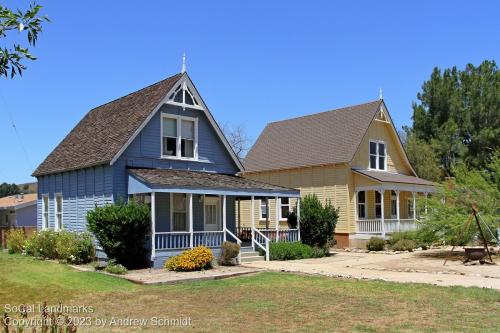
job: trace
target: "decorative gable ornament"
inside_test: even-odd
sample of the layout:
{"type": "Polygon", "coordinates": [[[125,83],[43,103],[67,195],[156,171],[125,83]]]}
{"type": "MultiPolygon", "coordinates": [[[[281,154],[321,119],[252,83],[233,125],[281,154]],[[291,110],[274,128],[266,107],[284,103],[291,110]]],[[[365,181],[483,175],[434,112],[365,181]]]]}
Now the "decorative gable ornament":
{"type": "Polygon", "coordinates": [[[377,114],[375,119],[379,121],[385,122],[389,123],[390,122],[385,110],[383,106],[381,104],[379,112],[377,114]]]}
{"type": "Polygon", "coordinates": [[[167,103],[180,106],[184,109],[187,107],[191,108],[202,109],[204,108],[200,104],[200,97],[196,93],[193,87],[189,84],[187,80],[182,79],[169,95],[167,103]]]}

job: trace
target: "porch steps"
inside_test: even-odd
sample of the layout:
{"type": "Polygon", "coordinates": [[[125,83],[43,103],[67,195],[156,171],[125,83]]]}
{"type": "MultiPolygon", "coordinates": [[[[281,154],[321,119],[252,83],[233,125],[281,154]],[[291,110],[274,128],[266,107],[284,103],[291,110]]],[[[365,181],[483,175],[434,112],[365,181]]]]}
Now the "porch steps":
{"type": "Polygon", "coordinates": [[[250,246],[246,247],[241,247],[241,262],[242,264],[256,261],[265,261],[265,257],[260,255],[258,251],[254,251],[254,249],[250,246]]]}

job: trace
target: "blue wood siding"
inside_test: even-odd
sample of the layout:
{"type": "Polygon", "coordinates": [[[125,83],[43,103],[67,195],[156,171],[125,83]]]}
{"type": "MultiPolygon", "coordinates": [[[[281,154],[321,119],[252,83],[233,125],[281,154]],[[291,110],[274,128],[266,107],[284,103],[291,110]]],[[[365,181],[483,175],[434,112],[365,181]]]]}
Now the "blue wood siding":
{"type": "Polygon", "coordinates": [[[29,226],[34,227],[36,226],[37,212],[37,206],[33,204],[29,206],[21,208],[15,210],[15,220],[16,226],[20,227],[23,226],[29,226]]]}
{"type": "Polygon", "coordinates": [[[128,176],[127,167],[164,168],[184,169],[215,172],[229,174],[236,174],[239,170],[235,163],[214,129],[203,112],[204,111],[189,109],[184,110],[180,107],[165,104],[153,117],[114,164],[114,189],[115,198],[122,197],[127,198],[128,176]],[[189,116],[187,117],[198,118],[198,149],[199,161],[184,161],[161,158],[161,113],[189,116]]]}
{"type": "Polygon", "coordinates": [[[112,167],[108,166],[98,166],[89,168],[38,177],[37,225],[40,230],[42,226],[42,196],[48,195],[49,199],[49,228],[55,228],[55,195],[61,193],[63,197],[63,225],[65,229],[76,231],[82,231],[86,230],[86,215],[88,211],[96,206],[101,206],[113,202],[112,171],[112,167]]]}

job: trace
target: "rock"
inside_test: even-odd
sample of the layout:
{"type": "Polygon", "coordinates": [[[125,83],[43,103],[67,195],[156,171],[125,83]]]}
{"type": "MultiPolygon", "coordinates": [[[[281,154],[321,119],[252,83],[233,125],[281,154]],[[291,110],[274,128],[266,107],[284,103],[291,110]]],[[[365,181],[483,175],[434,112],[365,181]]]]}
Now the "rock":
{"type": "Polygon", "coordinates": [[[351,252],[351,249],[347,248],[344,248],[344,251],[347,252],[351,252]]]}

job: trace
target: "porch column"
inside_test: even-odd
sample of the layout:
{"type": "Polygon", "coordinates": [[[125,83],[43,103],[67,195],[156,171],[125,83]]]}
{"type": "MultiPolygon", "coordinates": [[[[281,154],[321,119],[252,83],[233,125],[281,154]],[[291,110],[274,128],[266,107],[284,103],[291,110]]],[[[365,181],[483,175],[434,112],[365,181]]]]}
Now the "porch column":
{"type": "Polygon", "coordinates": [[[193,196],[190,192],[188,195],[188,199],[189,221],[190,241],[190,248],[193,248],[194,243],[193,234],[193,196]]]}
{"type": "Polygon", "coordinates": [[[424,193],[425,197],[425,206],[424,208],[426,216],[427,214],[427,206],[428,192],[426,192],[424,193]]]}
{"type": "Polygon", "coordinates": [[[155,257],[155,246],[156,248],[155,235],[155,203],[156,205],[155,196],[155,192],[151,192],[151,244],[152,248],[151,255],[151,260],[153,261],[155,257]]]}
{"type": "Polygon", "coordinates": [[[300,202],[301,198],[299,196],[297,199],[297,226],[298,238],[299,242],[301,240],[300,231],[300,202]]]}
{"type": "Polygon", "coordinates": [[[253,241],[255,238],[254,232],[255,224],[255,213],[254,206],[255,208],[254,201],[254,196],[251,196],[251,223],[252,229],[251,227],[252,245],[253,248],[253,241]]]}
{"type": "Polygon", "coordinates": [[[416,192],[412,192],[413,200],[413,219],[415,222],[416,218],[416,192]]]}
{"type": "Polygon", "coordinates": [[[277,242],[279,239],[279,203],[279,199],[276,195],[275,200],[275,219],[276,223],[275,227],[276,233],[275,238],[277,242]]]}
{"type": "Polygon", "coordinates": [[[381,196],[381,227],[382,237],[385,237],[385,232],[384,209],[384,193],[385,191],[383,189],[379,191],[379,192],[381,196]]]}
{"type": "Polygon", "coordinates": [[[397,224],[397,228],[398,232],[401,231],[400,228],[401,227],[400,222],[400,191],[398,190],[395,191],[396,195],[396,212],[397,224]]]}
{"type": "Polygon", "coordinates": [[[226,195],[223,195],[222,206],[223,211],[222,214],[223,232],[223,241],[226,241],[226,195]]]}

